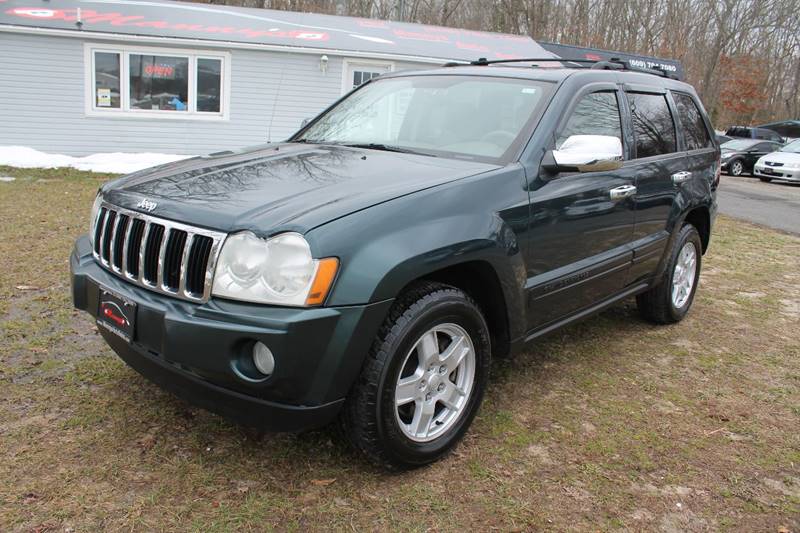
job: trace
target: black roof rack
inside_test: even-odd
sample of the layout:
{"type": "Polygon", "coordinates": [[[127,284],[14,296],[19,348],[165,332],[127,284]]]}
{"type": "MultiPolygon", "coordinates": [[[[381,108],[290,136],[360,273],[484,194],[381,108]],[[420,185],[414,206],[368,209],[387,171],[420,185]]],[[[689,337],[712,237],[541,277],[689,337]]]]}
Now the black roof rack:
{"type": "Polygon", "coordinates": [[[443,65],[445,67],[468,66],[486,66],[495,64],[518,63],[527,63],[532,62],[536,63],[549,62],[572,63],[574,65],[565,65],[569,68],[584,68],[610,70],[625,70],[650,74],[663,77],[677,80],[679,78],[675,74],[660,68],[644,68],[630,65],[630,62],[615,57],[608,60],[599,60],[580,58],[563,58],[551,57],[549,58],[529,58],[489,60],[482,58],[466,63],[449,62],[443,65]]]}

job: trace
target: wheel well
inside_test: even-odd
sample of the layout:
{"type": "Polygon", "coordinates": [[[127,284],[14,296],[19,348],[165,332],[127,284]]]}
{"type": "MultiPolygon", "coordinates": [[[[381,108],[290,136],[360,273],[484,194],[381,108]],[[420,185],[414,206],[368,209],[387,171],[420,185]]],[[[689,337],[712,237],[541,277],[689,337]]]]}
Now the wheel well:
{"type": "Polygon", "coordinates": [[[473,298],[481,309],[487,322],[491,338],[493,357],[505,356],[509,353],[510,345],[509,324],[505,299],[499,279],[493,267],[488,263],[481,261],[471,261],[442,269],[426,275],[421,279],[436,281],[457,287],[473,298]]]}
{"type": "Polygon", "coordinates": [[[685,222],[693,225],[697,230],[700,235],[703,250],[703,254],[707,250],[710,238],[710,216],[708,208],[704,207],[697,207],[690,211],[685,218],[685,222]]]}

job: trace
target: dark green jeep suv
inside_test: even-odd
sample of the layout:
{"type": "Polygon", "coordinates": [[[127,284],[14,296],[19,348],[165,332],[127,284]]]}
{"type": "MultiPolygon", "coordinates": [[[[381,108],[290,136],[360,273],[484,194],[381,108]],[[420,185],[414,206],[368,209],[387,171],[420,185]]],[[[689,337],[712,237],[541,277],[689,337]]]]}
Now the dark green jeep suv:
{"type": "Polygon", "coordinates": [[[537,337],[634,295],[644,317],[661,325],[682,320],[692,304],[715,213],[721,159],[709,121],[691,85],[607,63],[586,67],[544,68],[479,64],[382,76],[351,92],[285,142],[189,159],[125,176],[101,187],[94,205],[89,234],[78,239],[71,257],[74,305],[96,317],[101,335],[123,360],[153,382],[199,405],[241,423],[274,430],[295,431],[325,425],[338,418],[355,446],[382,464],[405,467],[429,463],[450,450],[469,429],[489,382],[490,359],[522,349],[537,337]]]}

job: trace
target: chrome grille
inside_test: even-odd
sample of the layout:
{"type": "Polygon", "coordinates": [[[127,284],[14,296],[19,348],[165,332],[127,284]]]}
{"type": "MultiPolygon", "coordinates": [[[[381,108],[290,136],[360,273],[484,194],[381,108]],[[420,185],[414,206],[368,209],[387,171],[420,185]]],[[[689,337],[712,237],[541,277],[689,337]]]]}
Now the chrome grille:
{"type": "Polygon", "coordinates": [[[214,269],[220,249],[226,234],[194,227],[114,206],[103,202],[93,223],[93,256],[101,266],[132,283],[160,293],[192,301],[207,301],[210,295],[214,269]]]}

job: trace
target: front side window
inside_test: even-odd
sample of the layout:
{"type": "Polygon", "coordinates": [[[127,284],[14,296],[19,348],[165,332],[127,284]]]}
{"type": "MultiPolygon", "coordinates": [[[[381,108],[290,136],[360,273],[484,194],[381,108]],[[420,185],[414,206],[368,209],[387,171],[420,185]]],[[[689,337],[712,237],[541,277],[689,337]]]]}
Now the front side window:
{"type": "Polygon", "coordinates": [[[378,145],[432,155],[474,159],[502,159],[522,142],[522,136],[529,133],[552,89],[552,83],[505,78],[450,75],[433,76],[414,76],[378,79],[353,93],[315,122],[296,141],[351,145],[378,145]]]}
{"type": "Polygon", "coordinates": [[[226,56],[216,57],[192,53],[151,53],[143,50],[91,50],[90,58],[91,64],[90,73],[94,89],[90,97],[92,111],[98,114],[140,114],[144,112],[166,116],[203,117],[223,117],[227,112],[225,101],[224,77],[226,56]]]}
{"type": "Polygon", "coordinates": [[[700,111],[691,96],[685,94],[673,93],[674,98],[683,130],[687,150],[693,150],[711,146],[711,138],[706,127],[700,111]]]}
{"type": "Polygon", "coordinates": [[[600,135],[618,137],[622,143],[621,120],[619,108],[615,92],[598,92],[583,96],[575,108],[558,138],[556,144],[557,150],[567,138],[573,135],[600,135]]]}
{"type": "Polygon", "coordinates": [[[627,95],[631,111],[636,147],[636,154],[637,158],[656,156],[676,152],[677,148],[675,128],[665,95],[661,94],[637,93],[627,93],[627,95]]]}

